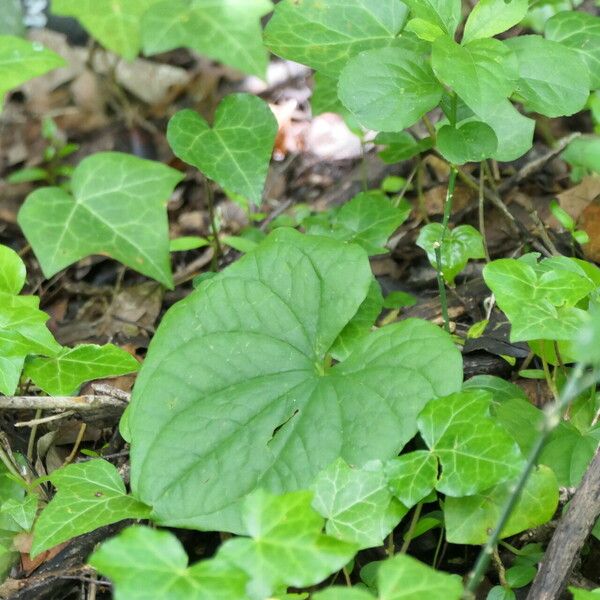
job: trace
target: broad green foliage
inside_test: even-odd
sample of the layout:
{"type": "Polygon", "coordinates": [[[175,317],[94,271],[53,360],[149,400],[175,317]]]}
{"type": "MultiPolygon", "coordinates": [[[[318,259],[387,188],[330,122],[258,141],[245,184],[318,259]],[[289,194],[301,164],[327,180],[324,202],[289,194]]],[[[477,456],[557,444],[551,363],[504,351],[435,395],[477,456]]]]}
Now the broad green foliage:
{"type": "Polygon", "coordinates": [[[339,95],[342,102],[361,124],[369,128],[382,131],[398,132],[414,124],[426,113],[438,104],[442,96],[443,88],[435,77],[425,56],[408,48],[394,46],[365,52],[350,61],[342,71],[339,80],[339,95]]]}
{"type": "Polygon", "coordinates": [[[207,177],[215,181],[224,188],[242,195],[256,204],[260,203],[277,130],[277,121],[267,104],[259,98],[246,94],[235,94],[226,97],[217,108],[212,129],[200,115],[188,109],[179,112],[170,120],[167,135],[169,143],[178,157],[197,168],[207,177]]]}
{"type": "Polygon", "coordinates": [[[133,60],[137,55],[141,47],[141,33],[140,28],[142,17],[148,8],[158,0],[52,0],[52,12],[56,14],[70,16],[77,18],[86,30],[105,47],[129,60],[133,60]]]}
{"type": "MultiPolygon", "coordinates": [[[[495,527],[514,485],[514,481],[508,481],[479,494],[459,498],[447,496],[444,503],[444,516],[448,542],[460,544],[482,544],[487,541],[490,530],[495,527]]],[[[551,519],[558,505],[558,485],[554,474],[551,469],[545,466],[540,466],[532,473],[520,498],[502,534],[504,538],[545,523],[551,519]]]]}
{"type": "Polygon", "coordinates": [[[384,539],[400,521],[408,509],[394,498],[388,488],[388,481],[380,462],[375,462],[358,469],[349,466],[342,459],[338,459],[329,467],[318,475],[313,488],[315,494],[312,504],[313,508],[326,519],[326,533],[336,538],[355,543],[361,547],[372,547],[381,545],[384,539]]]}
{"type": "Polygon", "coordinates": [[[323,534],[323,519],[311,507],[312,493],[303,491],[290,493],[282,496],[271,496],[260,489],[246,499],[243,512],[244,527],[250,537],[229,540],[219,548],[218,558],[234,565],[246,573],[250,579],[247,589],[247,595],[252,600],[261,600],[272,596],[275,590],[284,586],[305,587],[318,583],[347,564],[358,550],[358,546],[323,534]]]}
{"type": "MultiPolygon", "coordinates": [[[[475,228],[469,225],[461,225],[446,232],[441,248],[441,268],[444,278],[449,284],[453,284],[455,278],[465,267],[469,259],[483,258],[485,255],[482,236],[475,228]]],[[[437,269],[437,262],[435,250],[435,244],[441,241],[443,233],[443,226],[439,223],[430,223],[421,228],[416,244],[425,251],[432,266],[437,269]]]]}
{"type": "Polygon", "coordinates": [[[388,239],[401,224],[406,220],[410,212],[410,205],[406,204],[400,207],[395,207],[385,193],[377,191],[372,191],[359,194],[336,210],[331,211],[328,215],[328,223],[323,223],[323,219],[317,219],[312,223],[310,219],[306,221],[306,232],[310,234],[327,236],[341,241],[355,243],[361,246],[371,256],[385,253],[389,251],[384,247],[388,239]]]}
{"type": "Polygon", "coordinates": [[[546,38],[560,43],[575,50],[585,62],[589,70],[591,81],[591,89],[596,89],[600,87],[600,18],[585,12],[565,11],[557,14],[546,22],[545,34],[546,38]]]}
{"type": "Polygon", "coordinates": [[[477,121],[471,121],[456,127],[445,125],[438,131],[437,140],[437,146],[441,154],[451,163],[460,165],[469,162],[478,162],[493,156],[498,146],[498,140],[493,129],[485,123],[477,121]]]}
{"type": "Polygon", "coordinates": [[[583,109],[588,98],[590,86],[588,70],[585,64],[574,50],[559,43],[547,40],[540,36],[528,35],[510,39],[505,42],[518,58],[519,77],[515,90],[515,97],[524,103],[527,109],[551,117],[570,115],[583,109]]]}
{"type": "Polygon", "coordinates": [[[26,272],[26,268],[24,263],[15,251],[5,245],[0,245],[0,292],[14,295],[19,294],[25,284],[26,272]]]}
{"type": "Polygon", "coordinates": [[[173,534],[139,526],[134,526],[126,529],[115,537],[104,543],[89,559],[90,565],[112,580],[115,586],[114,595],[115,600],[146,600],[150,598],[157,600],[240,600],[245,598],[246,577],[241,571],[218,560],[203,561],[188,568],[188,559],[181,544],[173,534]]]}
{"type": "Polygon", "coordinates": [[[416,416],[429,399],[459,390],[462,376],[460,355],[445,332],[425,321],[409,320],[383,328],[363,339],[345,361],[329,368],[328,350],[366,298],[372,279],[366,253],[359,247],[320,237],[305,236],[289,229],[277,229],[259,247],[219,275],[207,281],[166,315],[154,338],[136,385],[128,418],[132,447],[132,485],[139,498],[153,506],[157,520],[171,525],[237,531],[245,530],[239,516],[241,498],[259,486],[278,493],[310,486],[318,472],[340,456],[350,464],[360,465],[370,460],[392,458],[416,432],[416,416]]]}
{"type": "Polygon", "coordinates": [[[411,11],[413,16],[422,20],[433,24],[439,28],[445,33],[453,36],[460,21],[461,17],[461,0],[405,0],[405,4],[407,4],[411,11]]]}
{"type": "MultiPolygon", "coordinates": [[[[377,600],[444,600],[460,600],[463,590],[460,577],[437,571],[405,554],[399,554],[394,557],[380,563],[377,570],[376,583],[378,593],[377,600]]],[[[314,600],[366,600],[374,598],[370,594],[354,589],[336,587],[314,594],[314,600]]]]}
{"type": "Polygon", "coordinates": [[[139,363],[131,354],[111,344],[101,346],[90,344],[85,344],[72,348],[64,348],[53,357],[35,357],[28,360],[25,366],[24,374],[35,382],[37,386],[50,395],[67,395],[75,393],[84,382],[105,377],[112,377],[136,371],[139,367],[139,363]]]}
{"type": "Polygon", "coordinates": [[[284,0],[276,6],[274,14],[264,32],[265,45],[276,55],[305,64],[318,71],[331,76],[336,77],[349,59],[367,50],[395,45],[406,22],[408,12],[405,4],[399,0],[380,0],[375,3],[370,0],[329,0],[325,2],[318,0],[284,0]]]}
{"type": "Polygon", "coordinates": [[[74,171],[71,185],[72,195],[58,187],[41,188],[29,195],[19,213],[18,220],[40,263],[47,278],[79,260],[93,254],[103,254],[116,259],[131,268],[160,282],[168,287],[173,287],[170,265],[166,203],[174,187],[182,177],[180,173],[162,164],[115,152],[96,153],[83,160],[74,171]]]}
{"type": "Polygon", "coordinates": [[[144,15],[142,22],[142,33],[143,47],[145,54],[154,54],[171,50],[178,47],[188,47],[219,61],[239,69],[244,72],[264,77],[267,65],[267,54],[263,45],[260,18],[272,10],[271,0],[154,0],[153,4],[144,15]]]}
{"type": "Polygon", "coordinates": [[[500,259],[486,265],[483,274],[486,283],[495,294],[497,304],[511,321],[511,341],[523,341],[540,339],[557,340],[571,340],[578,334],[581,327],[588,320],[585,311],[576,306],[600,285],[598,278],[600,271],[591,265],[588,273],[576,260],[562,257],[544,259],[538,264],[531,254],[519,259],[500,259]]]}
{"type": "Polygon", "coordinates": [[[507,30],[516,25],[525,17],[528,9],[529,0],[511,0],[508,2],[504,0],[479,0],[471,12],[466,22],[462,42],[464,44],[475,39],[492,37],[507,30]]]}
{"type": "Polygon", "coordinates": [[[428,495],[434,488],[438,479],[438,461],[434,453],[417,450],[390,460],[386,465],[386,474],[390,488],[399,500],[408,507],[412,507],[428,495]]]}
{"type": "Polygon", "coordinates": [[[57,54],[44,48],[39,42],[32,42],[15,36],[5,35],[0,35],[0,110],[1,110],[4,97],[7,92],[35,77],[42,75],[51,70],[66,65],[65,61],[57,54]]]}
{"type": "Polygon", "coordinates": [[[125,487],[115,467],[105,460],[95,459],[89,461],[70,465],[53,472],[48,478],[55,486],[57,491],[54,497],[42,512],[35,524],[31,555],[34,556],[62,542],[105,525],[129,518],[138,519],[148,518],[151,512],[149,508],[126,493],[125,487]]]}

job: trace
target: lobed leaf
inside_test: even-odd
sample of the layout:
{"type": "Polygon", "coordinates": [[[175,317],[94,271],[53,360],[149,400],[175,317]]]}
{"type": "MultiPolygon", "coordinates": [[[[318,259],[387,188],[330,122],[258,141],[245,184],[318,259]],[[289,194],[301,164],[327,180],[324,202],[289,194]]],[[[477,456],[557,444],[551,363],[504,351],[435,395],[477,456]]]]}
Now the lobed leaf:
{"type": "Polygon", "coordinates": [[[385,470],[389,486],[393,493],[403,504],[409,508],[415,505],[433,491],[438,479],[438,461],[435,455],[428,451],[418,450],[392,459],[386,463],[385,470]]]}

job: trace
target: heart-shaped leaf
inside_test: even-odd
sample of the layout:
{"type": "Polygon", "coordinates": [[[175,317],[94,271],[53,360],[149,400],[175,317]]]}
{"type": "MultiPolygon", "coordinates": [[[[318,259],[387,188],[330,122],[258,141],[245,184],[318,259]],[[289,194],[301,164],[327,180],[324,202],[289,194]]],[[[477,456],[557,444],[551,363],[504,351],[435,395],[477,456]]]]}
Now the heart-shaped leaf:
{"type": "Polygon", "coordinates": [[[273,147],[278,128],[276,119],[267,104],[258,97],[246,94],[234,94],[226,97],[217,108],[213,128],[195,112],[189,109],[178,112],[169,122],[167,134],[168,141],[176,155],[183,160],[199,169],[205,176],[215,181],[222,187],[242,195],[255,203],[260,204],[273,147]]]}
{"type": "Polygon", "coordinates": [[[154,339],[136,385],[128,417],[132,449],[132,484],[138,497],[153,506],[158,521],[191,527],[240,531],[240,500],[258,486],[279,493],[309,486],[317,474],[339,457],[359,466],[370,460],[391,458],[416,434],[416,416],[430,398],[458,391],[462,379],[461,360],[447,333],[424,321],[408,320],[381,329],[363,339],[346,360],[330,368],[328,356],[331,346],[367,296],[372,279],[367,255],[360,247],[325,238],[306,236],[289,229],[277,229],[255,250],[201,286],[166,315],[154,339]]]}
{"type": "Polygon", "coordinates": [[[589,71],[592,89],[600,89],[600,17],[581,11],[561,11],[546,22],[545,37],[549,40],[561,43],[577,52],[587,65],[589,71]]]}
{"type": "Polygon", "coordinates": [[[349,59],[366,50],[394,45],[406,22],[408,11],[406,5],[399,0],[329,0],[325,3],[319,0],[284,0],[276,6],[274,14],[264,32],[265,45],[275,54],[284,58],[305,64],[324,74],[336,77],[349,59]]]}
{"type": "Polygon", "coordinates": [[[18,294],[24,286],[26,277],[26,268],[24,263],[17,253],[7,246],[0,245],[0,292],[11,294],[18,294]]]}
{"type": "Polygon", "coordinates": [[[386,474],[390,488],[396,497],[405,505],[410,508],[427,496],[434,488],[438,479],[438,461],[435,455],[430,452],[419,450],[395,458],[386,463],[386,474]]]}
{"type": "Polygon", "coordinates": [[[447,124],[439,129],[437,137],[437,145],[440,152],[449,162],[460,165],[469,162],[478,162],[493,156],[497,149],[498,140],[494,131],[489,125],[478,121],[471,121],[456,127],[447,124]]]}
{"type": "Polygon", "coordinates": [[[114,258],[133,269],[157,280],[168,287],[172,287],[166,207],[166,202],[182,175],[177,171],[159,163],[120,153],[108,152],[95,154],[83,160],[74,171],[71,184],[72,194],[59,187],[40,188],[28,196],[18,215],[18,221],[33,249],[47,278],[76,261],[93,254],[103,254],[114,258]]]}
{"type": "Polygon", "coordinates": [[[427,59],[424,55],[403,47],[391,47],[367,51],[350,60],[340,75],[338,91],[341,100],[348,110],[366,127],[381,131],[399,132],[415,123],[426,113],[438,104],[442,96],[443,88],[435,77],[427,59]]]}
{"type": "Polygon", "coordinates": [[[148,54],[162,53],[180,47],[186,47],[250,74],[264,77],[267,65],[267,53],[262,42],[261,18],[273,9],[271,0],[154,0],[153,4],[144,14],[141,27],[144,52],[148,54]]]}
{"type": "Polygon", "coordinates": [[[65,61],[57,54],[44,48],[39,42],[33,42],[14,36],[0,35],[0,110],[5,94],[10,90],[35,77],[42,75],[51,70],[66,65],[65,61]]]}
{"type": "Polygon", "coordinates": [[[529,4],[528,0],[480,0],[470,13],[465,26],[462,42],[464,44],[475,39],[490,38],[511,28],[519,23],[525,16],[528,10],[529,4]]]}
{"type": "Polygon", "coordinates": [[[24,371],[24,375],[30,378],[37,386],[50,395],[69,395],[75,393],[84,382],[96,379],[116,376],[137,371],[139,367],[139,363],[131,354],[111,344],[101,346],[90,344],[85,344],[72,348],[63,348],[60,353],[50,358],[40,357],[35,357],[27,361],[24,371]]]}

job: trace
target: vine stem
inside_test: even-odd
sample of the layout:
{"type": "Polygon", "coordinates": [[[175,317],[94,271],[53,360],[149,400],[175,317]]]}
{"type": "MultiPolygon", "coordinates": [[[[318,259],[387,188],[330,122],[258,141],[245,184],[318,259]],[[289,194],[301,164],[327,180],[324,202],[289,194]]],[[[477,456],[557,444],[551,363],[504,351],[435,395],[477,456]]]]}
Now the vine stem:
{"type": "Polygon", "coordinates": [[[536,464],[540,454],[550,434],[559,425],[563,411],[577,396],[590,386],[597,382],[600,374],[598,371],[593,371],[584,376],[584,366],[578,363],[567,381],[558,399],[544,410],[544,416],[539,434],[529,454],[526,464],[507,501],[504,506],[499,519],[487,542],[482,549],[472,571],[469,575],[463,596],[463,600],[473,600],[477,589],[488,567],[496,546],[507,523],[536,464]]]}
{"type": "Polygon", "coordinates": [[[205,190],[208,207],[209,217],[211,230],[214,246],[214,252],[211,261],[211,271],[217,271],[218,264],[218,260],[223,254],[222,248],[220,242],[218,228],[216,222],[214,200],[214,193],[208,178],[204,177],[205,190]]]}

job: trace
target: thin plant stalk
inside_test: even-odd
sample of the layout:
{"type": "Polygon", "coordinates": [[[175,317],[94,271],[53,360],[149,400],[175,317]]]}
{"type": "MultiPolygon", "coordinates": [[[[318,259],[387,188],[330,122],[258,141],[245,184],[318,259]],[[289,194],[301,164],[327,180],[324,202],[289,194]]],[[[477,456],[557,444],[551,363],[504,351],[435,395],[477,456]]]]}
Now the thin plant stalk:
{"type": "Polygon", "coordinates": [[[413,538],[414,532],[420,517],[423,505],[422,503],[418,503],[415,508],[409,527],[408,531],[406,532],[404,541],[400,551],[401,554],[405,554],[408,550],[410,544],[413,538]]]}
{"type": "Polygon", "coordinates": [[[208,207],[211,230],[214,246],[214,253],[211,262],[211,270],[216,272],[218,265],[218,259],[222,256],[223,252],[220,243],[218,228],[216,224],[214,200],[214,192],[208,179],[204,178],[206,196],[208,207]]]}
{"type": "Polygon", "coordinates": [[[463,596],[463,600],[473,600],[477,589],[487,570],[495,548],[507,523],[536,464],[543,448],[551,433],[561,423],[561,417],[566,407],[583,391],[597,382],[600,374],[597,370],[584,375],[584,366],[578,363],[567,381],[558,399],[545,409],[541,428],[528,457],[526,464],[503,509],[495,528],[480,553],[472,571],[469,575],[463,596]]]}
{"type": "Polygon", "coordinates": [[[480,164],[479,185],[479,195],[478,212],[479,230],[483,240],[484,254],[486,262],[490,262],[490,257],[487,243],[485,225],[485,215],[484,211],[485,195],[485,163],[483,160],[480,164]]]}

